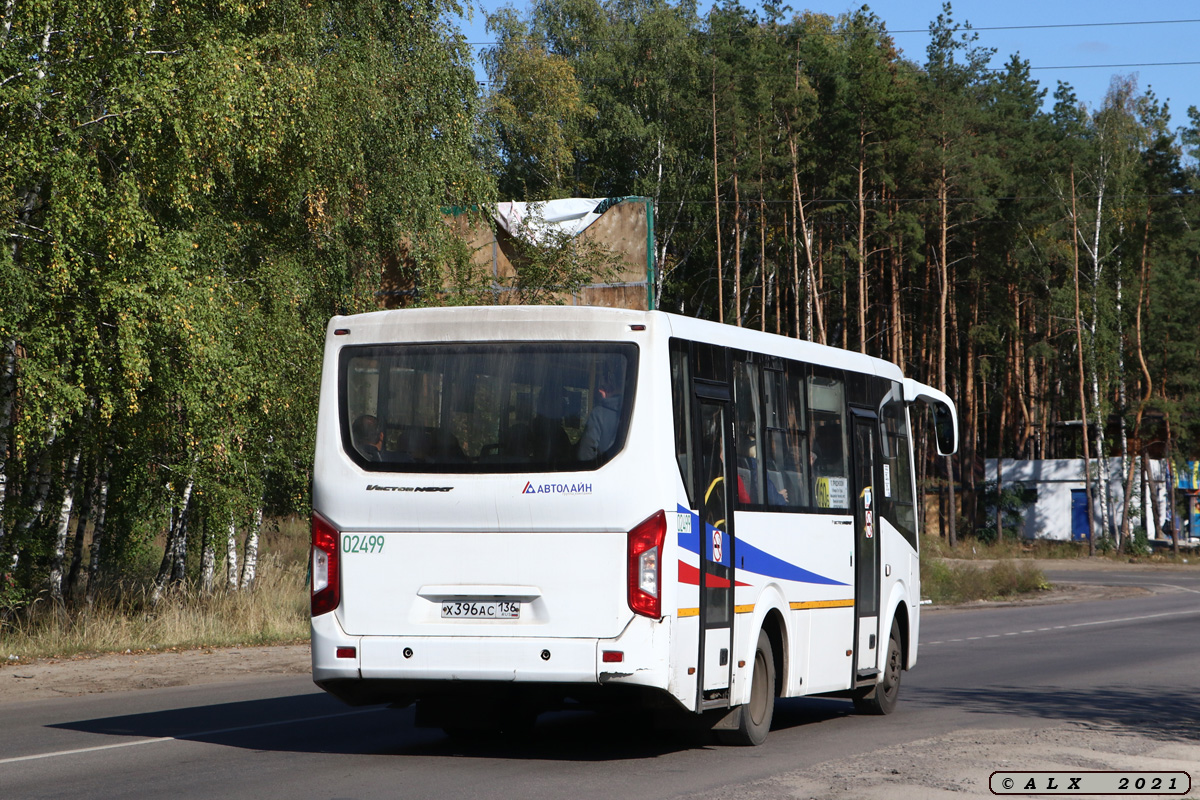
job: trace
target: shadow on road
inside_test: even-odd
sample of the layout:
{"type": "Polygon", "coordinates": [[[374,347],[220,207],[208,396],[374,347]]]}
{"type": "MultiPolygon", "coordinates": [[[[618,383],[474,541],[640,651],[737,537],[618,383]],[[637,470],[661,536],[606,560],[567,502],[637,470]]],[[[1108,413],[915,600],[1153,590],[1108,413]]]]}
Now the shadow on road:
{"type": "MultiPolygon", "coordinates": [[[[452,739],[440,731],[413,727],[413,709],[394,710],[383,707],[349,708],[322,694],[305,694],[296,696],[218,704],[60,723],[50,727],[116,737],[177,739],[259,751],[362,755],[424,756],[603,762],[642,759],[713,745],[711,734],[656,730],[644,717],[633,714],[601,714],[584,711],[543,713],[533,731],[468,742],[452,739]]],[[[812,699],[779,700],[772,729],[777,731],[819,723],[850,714],[850,705],[847,701],[812,699]]]]}
{"type": "Polygon", "coordinates": [[[991,686],[978,689],[949,688],[937,689],[920,688],[912,690],[923,704],[949,706],[970,712],[1123,726],[1150,737],[1168,741],[1187,740],[1200,741],[1200,699],[1193,695],[1172,692],[1169,687],[1149,686],[1142,688],[1092,686],[1088,687],[1050,687],[991,686]]]}

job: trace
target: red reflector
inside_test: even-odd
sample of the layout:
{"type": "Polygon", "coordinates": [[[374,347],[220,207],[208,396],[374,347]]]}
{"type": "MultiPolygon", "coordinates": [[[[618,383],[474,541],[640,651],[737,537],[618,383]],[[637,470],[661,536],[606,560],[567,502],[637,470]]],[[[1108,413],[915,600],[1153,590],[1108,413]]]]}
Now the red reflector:
{"type": "Polygon", "coordinates": [[[336,654],[337,658],[356,658],[356,647],[338,647],[336,650],[336,654]]]}
{"type": "Polygon", "coordinates": [[[646,326],[642,324],[632,324],[629,328],[633,331],[646,331],[646,326]]]}
{"type": "Polygon", "coordinates": [[[334,334],[336,336],[341,336],[350,334],[350,329],[346,329],[335,329],[334,334]]]}
{"type": "Polygon", "coordinates": [[[623,662],[623,651],[602,651],[602,661],[606,663],[618,663],[623,662]]]}

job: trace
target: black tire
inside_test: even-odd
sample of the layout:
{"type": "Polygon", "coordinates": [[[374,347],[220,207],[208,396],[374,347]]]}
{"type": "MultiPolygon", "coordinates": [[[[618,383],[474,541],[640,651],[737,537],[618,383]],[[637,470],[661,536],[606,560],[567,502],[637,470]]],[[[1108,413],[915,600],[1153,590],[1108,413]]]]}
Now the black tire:
{"type": "Polygon", "coordinates": [[[903,667],[902,651],[898,624],[893,622],[881,679],[872,689],[853,699],[854,707],[858,713],[872,715],[887,715],[894,711],[898,698],[903,667]]]}
{"type": "Polygon", "coordinates": [[[765,631],[760,629],[752,670],[751,697],[742,708],[739,726],[736,730],[720,731],[720,738],[724,743],[745,746],[760,746],[766,739],[771,727],[776,691],[776,676],[772,645],[765,631]]]}

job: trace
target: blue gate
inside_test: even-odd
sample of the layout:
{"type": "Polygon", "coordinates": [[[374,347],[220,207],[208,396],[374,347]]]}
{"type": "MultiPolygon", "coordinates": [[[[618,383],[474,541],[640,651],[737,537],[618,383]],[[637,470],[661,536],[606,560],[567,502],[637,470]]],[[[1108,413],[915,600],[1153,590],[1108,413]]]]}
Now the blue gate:
{"type": "Polygon", "coordinates": [[[1090,526],[1089,522],[1087,496],[1086,489],[1072,489],[1071,520],[1072,541],[1089,541],[1090,526]]]}

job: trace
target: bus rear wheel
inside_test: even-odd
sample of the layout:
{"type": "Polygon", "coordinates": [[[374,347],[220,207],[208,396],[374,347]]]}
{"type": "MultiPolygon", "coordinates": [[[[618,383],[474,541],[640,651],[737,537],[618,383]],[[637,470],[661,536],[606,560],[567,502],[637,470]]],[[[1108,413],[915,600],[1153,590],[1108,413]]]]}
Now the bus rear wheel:
{"type": "Polygon", "coordinates": [[[752,672],[751,695],[749,701],[742,707],[738,729],[718,732],[722,742],[733,745],[752,746],[760,745],[765,741],[770,730],[774,710],[776,677],[772,646],[765,630],[759,631],[752,672]]]}
{"type": "Polygon", "coordinates": [[[881,681],[868,691],[852,699],[857,713],[872,715],[886,715],[892,713],[897,703],[903,666],[902,651],[898,623],[893,622],[881,681]]]}

